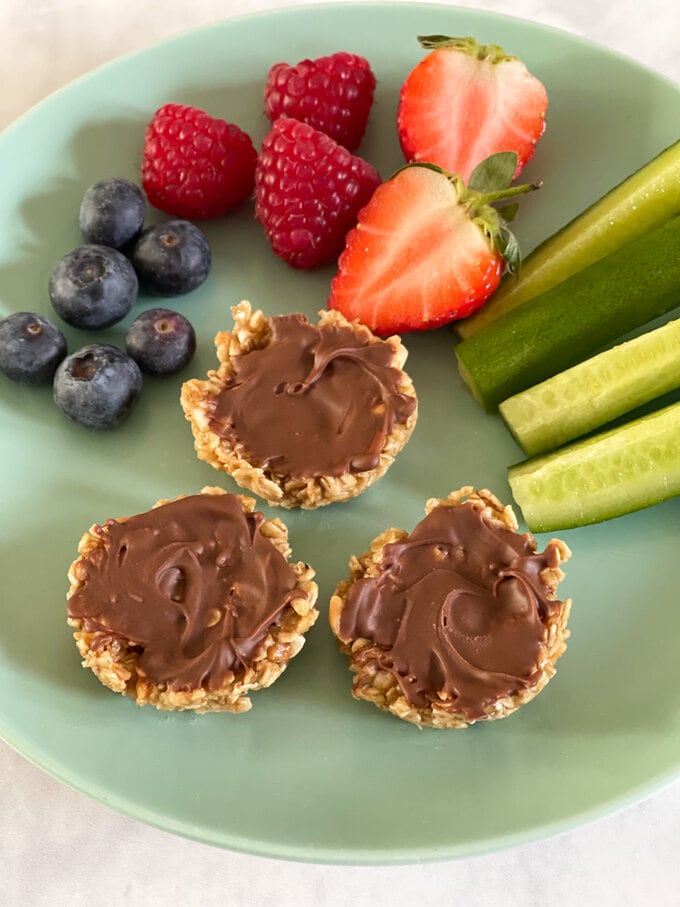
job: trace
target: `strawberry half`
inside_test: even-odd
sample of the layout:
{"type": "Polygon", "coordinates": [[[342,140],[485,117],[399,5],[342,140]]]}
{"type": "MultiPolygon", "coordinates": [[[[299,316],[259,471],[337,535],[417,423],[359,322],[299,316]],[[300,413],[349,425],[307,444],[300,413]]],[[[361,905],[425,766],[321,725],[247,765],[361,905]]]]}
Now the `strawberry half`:
{"type": "Polygon", "coordinates": [[[403,152],[408,161],[425,161],[433,163],[468,180],[476,165],[496,152],[515,151],[517,155],[516,177],[533,155],[536,144],[544,132],[548,99],[546,89],[518,58],[507,54],[499,45],[481,45],[473,37],[419,36],[421,47],[432,51],[410,72],[401,89],[397,117],[398,134],[403,152]]]}
{"type": "Polygon", "coordinates": [[[348,319],[359,321],[381,336],[430,329],[470,315],[484,303],[496,289],[505,268],[514,273],[519,265],[519,248],[507,225],[518,206],[497,210],[492,203],[539,188],[536,184],[509,187],[517,163],[513,152],[494,155],[475,169],[468,188],[460,177],[429,164],[409,164],[377,188],[367,205],[360,211],[358,225],[349,232],[338,265],[338,272],[333,281],[327,307],[338,310],[348,319]]]}

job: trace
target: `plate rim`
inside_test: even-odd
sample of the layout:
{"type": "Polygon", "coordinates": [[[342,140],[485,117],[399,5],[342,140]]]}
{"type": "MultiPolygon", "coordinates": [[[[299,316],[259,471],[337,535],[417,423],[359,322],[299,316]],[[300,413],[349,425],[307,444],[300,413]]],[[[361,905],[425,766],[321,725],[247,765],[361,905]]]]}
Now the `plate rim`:
{"type": "MultiPolygon", "coordinates": [[[[512,833],[441,846],[435,853],[429,846],[421,853],[409,848],[409,853],[393,848],[354,851],[351,847],[330,850],[322,845],[317,848],[295,846],[289,850],[283,843],[259,839],[241,840],[198,824],[193,825],[149,808],[139,806],[127,797],[111,796],[101,784],[86,785],[81,782],[77,773],[71,773],[66,765],[51,760],[48,752],[37,747],[15,729],[10,730],[6,716],[0,710],[0,738],[23,758],[58,781],[127,817],[168,832],[196,841],[246,854],[295,862],[336,865],[401,865],[457,859],[491,853],[567,833],[603,818],[617,814],[670,786],[680,778],[680,763],[628,789],[625,795],[616,796],[563,818],[512,833]]],[[[492,23],[499,20],[512,22],[535,33],[547,32],[560,35],[571,43],[622,62],[680,94],[680,87],[673,79],[624,53],[569,30],[504,12],[438,3],[407,0],[370,0],[366,2],[334,0],[327,3],[318,1],[313,3],[299,3],[226,17],[168,36],[137,49],[119,55],[85,72],[49,93],[10,122],[0,132],[0,147],[12,139],[14,132],[31,127],[31,120],[45,107],[58,102],[61,96],[103,77],[110,71],[125,66],[153,50],[183,43],[188,37],[238,26],[239,22],[282,17],[314,11],[388,9],[398,12],[399,8],[427,10],[431,14],[456,15],[472,15],[492,23]]]]}
{"type": "Polygon", "coordinates": [[[380,8],[419,8],[433,10],[444,10],[448,13],[472,14],[493,20],[499,19],[517,23],[535,29],[560,34],[587,48],[594,48],[657,78],[671,88],[680,91],[680,85],[665,74],[617,49],[562,27],[547,24],[505,12],[449,4],[443,0],[367,0],[328,0],[315,0],[311,3],[299,2],[219,19],[167,36],[142,47],[117,55],[85,71],[49,92],[0,129],[0,142],[43,106],[82,83],[99,77],[109,69],[130,62],[154,49],[182,42],[190,35],[195,35],[236,24],[242,21],[283,16],[301,10],[357,9],[380,8]]]}

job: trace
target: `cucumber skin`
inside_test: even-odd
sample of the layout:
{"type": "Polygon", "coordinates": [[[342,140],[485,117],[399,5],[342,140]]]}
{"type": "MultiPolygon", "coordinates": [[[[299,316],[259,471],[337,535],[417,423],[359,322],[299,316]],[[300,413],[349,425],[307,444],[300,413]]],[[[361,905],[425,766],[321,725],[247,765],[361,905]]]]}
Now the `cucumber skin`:
{"type": "Polygon", "coordinates": [[[519,394],[509,398],[500,404],[501,415],[515,438],[527,455],[532,456],[551,450],[604,425],[616,418],[680,386],[680,318],[576,365],[519,394]],[[547,393],[557,402],[549,407],[540,402],[547,393]],[[589,398],[579,393],[579,387],[588,387],[589,398]],[[621,377],[610,381],[607,374],[613,371],[621,377]],[[571,398],[564,391],[572,386],[576,391],[571,398]],[[597,379],[596,389],[592,389],[593,378],[597,379]]]}
{"type": "Polygon", "coordinates": [[[570,276],[680,213],[680,139],[621,182],[533,250],[523,262],[518,277],[507,275],[487,304],[476,313],[455,325],[460,337],[469,337],[507,312],[563,281],[570,276]]]}
{"type": "Polygon", "coordinates": [[[680,495],[680,403],[675,403],[662,409],[587,439],[575,442],[548,454],[511,466],[508,470],[508,480],[515,500],[531,533],[575,528],[601,522],[640,510],[680,495]],[[566,505],[547,496],[532,502],[529,485],[543,474],[549,476],[571,459],[570,472],[586,476],[585,466],[592,462],[595,455],[609,447],[621,456],[621,450],[639,447],[644,440],[654,440],[658,456],[649,455],[635,464],[634,479],[624,483],[609,483],[593,490],[588,488],[586,477],[582,489],[572,486],[566,505]],[[669,444],[670,453],[659,452],[661,444],[669,444]],[[582,451],[592,453],[590,458],[579,457],[582,451]]]}
{"type": "Polygon", "coordinates": [[[461,374],[475,397],[487,411],[494,411],[500,402],[583,360],[630,331],[666,314],[680,304],[680,217],[676,217],[574,275],[552,289],[502,316],[479,332],[459,343],[455,350],[461,374]]]}

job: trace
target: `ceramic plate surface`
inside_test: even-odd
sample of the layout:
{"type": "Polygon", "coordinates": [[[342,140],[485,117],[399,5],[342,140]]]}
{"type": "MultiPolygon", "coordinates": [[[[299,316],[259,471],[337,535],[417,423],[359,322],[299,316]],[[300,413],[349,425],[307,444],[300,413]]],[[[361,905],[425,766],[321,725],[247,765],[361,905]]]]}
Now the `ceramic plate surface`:
{"type": "MultiPolygon", "coordinates": [[[[326,604],[337,580],[347,575],[347,560],[389,524],[411,529],[422,516],[425,500],[467,484],[489,487],[510,503],[505,468],[522,457],[499,418],[482,414],[463,387],[457,373],[451,329],[405,338],[410,354],[407,366],[420,394],[420,419],[414,436],[387,476],[355,501],[310,512],[264,511],[288,522],[294,556],[317,569],[322,616],[309,635],[307,646],[272,689],[253,695],[253,710],[244,716],[164,714],[112,694],[82,668],[65,621],[66,572],[81,533],[94,522],[147,509],[156,499],[195,492],[208,483],[237,488],[194,457],[191,433],[177,402],[182,379],[204,375],[215,363],[212,336],[231,325],[229,307],[246,297],[269,315],[300,310],[313,317],[325,304],[333,267],[304,274],[274,258],[248,204],[242,210],[205,228],[214,249],[214,269],[203,287],[174,303],[196,326],[200,350],[183,374],[149,381],[131,419],[116,433],[95,433],[70,424],[53,407],[50,388],[31,389],[0,380],[1,543],[0,646],[0,733],[10,744],[46,771],[118,810],[173,832],[233,849],[292,859],[357,862],[404,861],[462,856],[545,836],[624,806],[673,779],[680,767],[680,619],[677,561],[680,499],[603,525],[561,533],[574,553],[561,591],[574,599],[570,644],[554,680],[538,698],[508,719],[459,731],[420,731],[350,697],[351,677],[326,624],[326,604]]],[[[224,22],[118,61],[61,90],[12,126],[0,139],[0,315],[19,310],[50,312],[46,283],[53,263],[80,242],[76,223],[80,198],[88,185],[109,174],[138,178],[144,127],[156,108],[167,101],[195,104],[241,125],[258,145],[267,130],[261,94],[269,66],[347,49],[369,57],[380,84],[362,152],[386,177],[402,163],[394,125],[399,86],[422,55],[417,34],[472,34],[521,57],[549,89],[548,129],[525,176],[544,180],[541,191],[524,200],[515,226],[525,252],[678,137],[680,95],[677,87],[632,62],[567,34],[497,15],[441,6],[359,5],[307,7],[224,22]]],[[[154,301],[144,298],[125,322],[96,335],[66,330],[71,350],[96,339],[120,343],[131,318],[154,301]]]]}

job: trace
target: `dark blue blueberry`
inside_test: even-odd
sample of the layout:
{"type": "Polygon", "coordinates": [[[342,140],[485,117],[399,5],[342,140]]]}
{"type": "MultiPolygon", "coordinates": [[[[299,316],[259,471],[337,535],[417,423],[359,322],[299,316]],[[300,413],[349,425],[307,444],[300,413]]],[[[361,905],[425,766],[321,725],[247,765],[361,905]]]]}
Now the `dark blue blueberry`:
{"type": "Polygon", "coordinates": [[[54,377],[53,388],[55,402],[63,414],[72,421],[93,429],[110,429],[118,427],[129,414],[140,394],[142,387],[142,375],[136,363],[126,353],[114,346],[103,344],[91,344],[80,349],[64,359],[58,368],[54,377]]]}
{"type": "Polygon", "coordinates": [[[207,238],[194,224],[185,220],[171,220],[157,226],[148,227],[142,232],[132,248],[131,259],[143,289],[152,295],[175,296],[186,294],[202,284],[208,275],[211,265],[211,251],[207,238]]]}
{"type": "Polygon", "coordinates": [[[127,352],[137,363],[143,372],[157,375],[173,373],[184,367],[190,360],[195,352],[196,344],[195,332],[190,322],[180,313],[164,308],[154,308],[143,313],[134,320],[126,333],[125,344],[127,352]]]}
{"type": "Polygon", "coordinates": [[[88,244],[79,247],[64,256],[53,269],[49,283],[49,294],[54,309],[63,320],[74,327],[85,329],[105,328],[119,321],[127,315],[137,298],[138,282],[134,269],[128,260],[121,252],[105,246],[88,244]]]}
{"type": "Polygon", "coordinates": [[[82,200],[79,213],[79,226],[85,242],[92,244],[98,244],[120,249],[134,239],[142,230],[146,207],[145,196],[139,187],[131,181],[121,178],[107,178],[96,183],[88,189],[82,200]]]}
{"type": "Polygon", "coordinates": [[[67,343],[61,330],[45,317],[36,313],[18,312],[0,320],[0,370],[14,381],[31,385],[45,384],[51,382],[57,367],[67,354],[67,343]]]}

